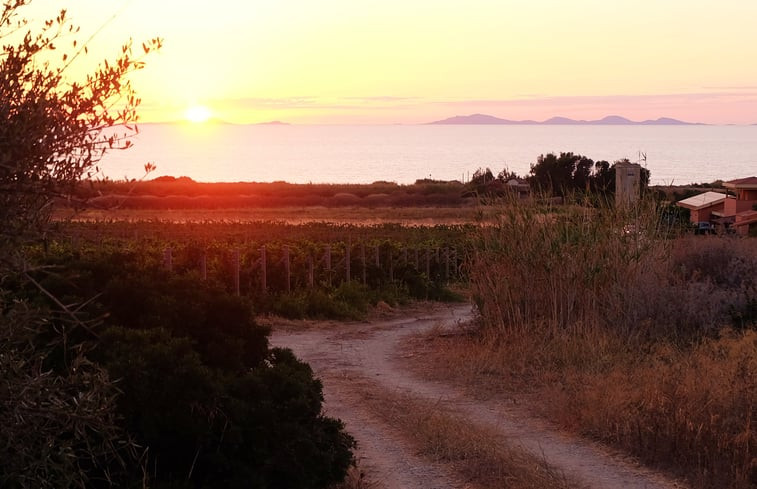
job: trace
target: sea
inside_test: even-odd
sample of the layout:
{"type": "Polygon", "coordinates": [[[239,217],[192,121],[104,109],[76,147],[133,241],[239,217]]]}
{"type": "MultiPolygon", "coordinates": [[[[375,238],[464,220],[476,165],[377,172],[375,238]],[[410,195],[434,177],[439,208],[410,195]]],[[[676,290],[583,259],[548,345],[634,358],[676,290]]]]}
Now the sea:
{"type": "Polygon", "coordinates": [[[540,155],[549,153],[574,152],[593,159],[613,162],[625,158],[643,165],[651,172],[651,183],[655,185],[677,185],[727,180],[757,175],[757,126],[684,125],[658,126],[624,125],[324,125],[249,125],[176,123],[172,124],[141,124],[130,149],[110,151],[101,159],[99,176],[116,180],[144,178],[144,164],[151,163],[157,167],[147,178],[162,176],[186,177],[205,182],[261,182],[284,181],[294,183],[369,183],[384,180],[406,185],[419,179],[468,180],[478,168],[489,168],[496,174],[504,169],[525,177],[540,155]]]}

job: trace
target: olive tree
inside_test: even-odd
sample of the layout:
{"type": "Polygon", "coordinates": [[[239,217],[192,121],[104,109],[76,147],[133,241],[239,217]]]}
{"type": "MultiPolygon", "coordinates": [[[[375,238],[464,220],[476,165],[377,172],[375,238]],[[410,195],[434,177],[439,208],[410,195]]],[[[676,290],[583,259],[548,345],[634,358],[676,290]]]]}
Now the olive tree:
{"type": "Polygon", "coordinates": [[[131,43],[124,45],[114,61],[104,61],[89,74],[78,80],[69,78],[72,67],[87,54],[87,45],[77,42],[78,29],[69,22],[65,10],[36,27],[23,17],[23,10],[32,0],[11,0],[0,6],[0,42],[4,43],[0,57],[0,216],[2,239],[35,234],[45,227],[54,199],[67,197],[80,179],[96,170],[99,160],[107,150],[129,147],[129,137],[135,128],[129,125],[136,120],[136,108],[139,102],[126,75],[143,67],[142,55],[160,47],[160,38],[141,45],[139,56],[135,57],[131,43]],[[121,131],[109,130],[118,125],[121,131]]]}
{"type": "Polygon", "coordinates": [[[39,285],[21,253],[21,244],[44,233],[55,199],[67,198],[82,177],[92,173],[106,150],[128,147],[138,100],[128,80],[128,74],[143,67],[142,55],[161,46],[158,38],[144,45],[136,58],[130,44],[124,45],[113,61],[103,61],[80,79],[72,79],[75,65],[87,56],[87,46],[77,41],[78,29],[70,23],[64,10],[47,21],[27,20],[23,15],[31,0],[6,0],[0,8],[0,217],[0,403],[0,486],[12,488],[108,487],[128,478],[140,487],[139,450],[117,423],[113,402],[119,391],[104,369],[86,359],[92,342],[70,333],[82,330],[95,337],[95,320],[83,320],[72,304],[65,305],[39,285]]]}

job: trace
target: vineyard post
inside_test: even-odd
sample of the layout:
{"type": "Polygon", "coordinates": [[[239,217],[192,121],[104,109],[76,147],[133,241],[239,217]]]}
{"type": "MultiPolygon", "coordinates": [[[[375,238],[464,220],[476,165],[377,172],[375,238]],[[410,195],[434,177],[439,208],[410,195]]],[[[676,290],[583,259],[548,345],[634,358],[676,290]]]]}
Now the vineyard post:
{"type": "Polygon", "coordinates": [[[366,259],[365,248],[365,244],[361,242],[361,253],[362,275],[362,279],[363,285],[366,285],[367,281],[367,272],[366,267],[367,269],[366,259]]]}
{"type": "Polygon", "coordinates": [[[308,286],[311,290],[314,286],[314,270],[313,257],[309,255],[307,259],[308,269],[308,286]]]}
{"type": "Polygon", "coordinates": [[[419,249],[417,248],[415,248],[414,253],[414,263],[416,271],[420,271],[419,262],[419,249]]]}
{"type": "Polygon", "coordinates": [[[403,249],[403,266],[406,267],[408,266],[408,248],[405,246],[403,249]]]}
{"type": "Polygon", "coordinates": [[[327,275],[328,283],[330,286],[331,284],[331,245],[329,244],[330,245],[326,245],[325,256],[325,266],[327,275]]]}
{"type": "Polygon", "coordinates": [[[164,266],[168,272],[172,272],[172,249],[168,246],[164,251],[164,266]]]}
{"type": "Polygon", "coordinates": [[[378,268],[380,268],[380,251],[379,246],[375,246],[375,266],[378,268]]]}
{"type": "Polygon", "coordinates": [[[430,249],[426,247],[425,258],[425,273],[428,280],[432,279],[431,278],[430,270],[431,256],[430,249]]]}
{"type": "Polygon", "coordinates": [[[233,251],[233,273],[234,287],[235,295],[238,296],[240,295],[240,252],[238,248],[233,251]]]}
{"type": "Polygon", "coordinates": [[[450,274],[450,257],[449,248],[445,247],[444,249],[445,265],[445,281],[449,282],[450,274]]]}
{"type": "Polygon", "coordinates": [[[283,257],[285,269],[286,279],[286,289],[287,293],[291,293],[291,283],[290,264],[290,260],[289,247],[284,245],[283,250],[284,257],[283,257]]]}
{"type": "Polygon", "coordinates": [[[266,249],[265,245],[260,248],[260,254],[261,276],[261,282],[262,290],[264,294],[267,292],[267,266],[266,249]]]}
{"type": "Polygon", "coordinates": [[[393,251],[391,246],[390,244],[388,251],[388,261],[389,275],[389,279],[390,283],[394,281],[393,274],[393,251]]]}
{"type": "Polygon", "coordinates": [[[460,278],[459,277],[459,270],[457,258],[457,251],[454,247],[452,250],[452,254],[453,272],[456,279],[460,278]]]}
{"type": "Polygon", "coordinates": [[[200,272],[202,281],[206,281],[207,279],[207,250],[204,249],[200,257],[200,272]]]}
{"type": "Polygon", "coordinates": [[[350,271],[351,263],[351,256],[350,258],[351,250],[351,240],[349,240],[345,248],[345,274],[346,282],[349,284],[351,277],[351,269],[350,271]]]}

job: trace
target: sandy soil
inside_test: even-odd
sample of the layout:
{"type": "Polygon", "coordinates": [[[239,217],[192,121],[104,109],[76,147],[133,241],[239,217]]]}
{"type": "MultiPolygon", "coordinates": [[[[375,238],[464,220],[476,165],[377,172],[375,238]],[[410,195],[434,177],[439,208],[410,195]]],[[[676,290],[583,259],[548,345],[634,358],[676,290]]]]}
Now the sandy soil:
{"type": "Polygon", "coordinates": [[[547,423],[532,416],[519,404],[474,400],[452,386],[424,380],[403,369],[400,355],[408,355],[407,350],[400,351],[407,338],[435,327],[453,327],[456,323],[471,318],[471,308],[466,304],[403,312],[399,317],[386,317],[358,323],[303,323],[299,325],[271,322],[274,329],[271,340],[273,345],[291,348],[301,358],[309,363],[324,383],[325,410],[328,415],[342,419],[347,429],[358,441],[357,458],[362,469],[371,480],[379,481],[387,489],[465,488],[467,483],[458,479],[450,466],[430,463],[417,455],[400,433],[376,419],[361,405],[360,384],[369,378],[383,387],[433,401],[503,438],[511,445],[530,451],[570,478],[589,488],[630,488],[667,489],[684,486],[640,466],[632,461],[614,455],[602,447],[557,431],[547,423]]]}

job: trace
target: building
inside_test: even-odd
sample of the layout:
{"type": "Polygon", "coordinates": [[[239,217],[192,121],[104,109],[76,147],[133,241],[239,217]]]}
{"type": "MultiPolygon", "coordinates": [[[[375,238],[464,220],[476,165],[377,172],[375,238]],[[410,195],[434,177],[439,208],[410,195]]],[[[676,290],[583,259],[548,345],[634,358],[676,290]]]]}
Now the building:
{"type": "Polygon", "coordinates": [[[732,225],[740,235],[749,235],[751,231],[757,230],[757,176],[750,177],[724,182],[724,187],[733,191],[736,195],[735,199],[728,199],[725,204],[724,215],[729,218],[733,217],[732,225]]]}
{"type": "Polygon", "coordinates": [[[753,207],[757,202],[757,177],[751,177],[734,180],[722,183],[724,187],[733,191],[736,195],[736,199],[730,199],[726,204],[724,211],[726,216],[732,216],[745,211],[754,210],[753,207]]]}
{"type": "Polygon", "coordinates": [[[614,165],[615,169],[616,183],[615,190],[615,197],[616,205],[626,205],[635,203],[639,200],[641,191],[641,165],[635,163],[631,163],[627,161],[619,161],[614,165]]]}
{"type": "Polygon", "coordinates": [[[734,199],[727,199],[727,194],[712,191],[708,191],[677,202],[678,206],[690,210],[690,220],[692,223],[705,222],[709,222],[715,218],[723,217],[725,206],[725,200],[736,200],[734,199]]]}
{"type": "Polygon", "coordinates": [[[753,176],[746,178],[738,179],[722,183],[724,187],[733,192],[735,196],[709,191],[677,202],[678,206],[689,209],[691,214],[690,219],[692,223],[705,222],[710,222],[733,228],[739,235],[748,235],[752,232],[757,232],[757,177],[753,176]]]}

